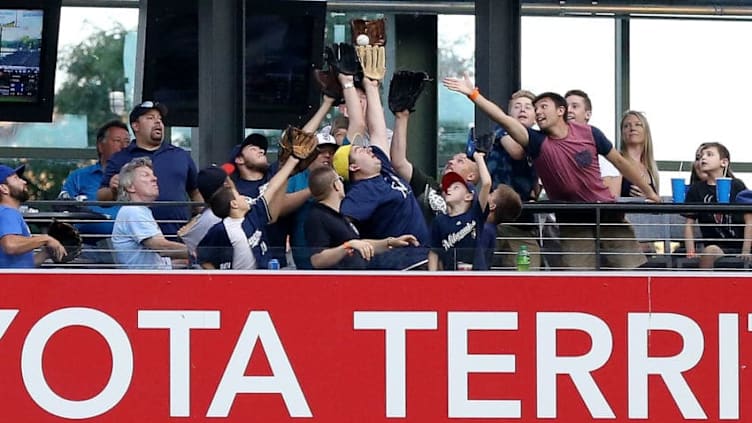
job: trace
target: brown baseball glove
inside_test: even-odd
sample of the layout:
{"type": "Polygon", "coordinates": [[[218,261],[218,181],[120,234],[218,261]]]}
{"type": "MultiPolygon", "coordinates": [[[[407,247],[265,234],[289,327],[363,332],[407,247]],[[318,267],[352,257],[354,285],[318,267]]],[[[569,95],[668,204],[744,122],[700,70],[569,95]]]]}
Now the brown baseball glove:
{"type": "Polygon", "coordinates": [[[358,45],[358,35],[364,35],[368,37],[367,43],[361,45],[367,45],[384,46],[386,42],[385,18],[372,20],[358,19],[351,20],[351,25],[352,43],[358,45]]]}
{"type": "Polygon", "coordinates": [[[329,70],[323,70],[315,69],[314,74],[315,78],[318,83],[323,94],[334,99],[334,105],[336,106],[344,102],[342,87],[337,78],[337,75],[334,70],[330,68],[329,70]]]}
{"type": "Polygon", "coordinates": [[[82,239],[77,229],[72,225],[68,223],[53,220],[52,224],[48,227],[47,235],[51,236],[61,243],[66,250],[67,254],[60,260],[54,259],[55,263],[67,263],[75,259],[81,254],[82,244],[82,239]]]}
{"type": "Polygon", "coordinates": [[[303,171],[315,160],[319,153],[318,146],[318,141],[314,133],[306,132],[290,125],[281,136],[279,146],[279,162],[281,167],[291,155],[299,160],[294,172],[295,173],[303,171]]]}

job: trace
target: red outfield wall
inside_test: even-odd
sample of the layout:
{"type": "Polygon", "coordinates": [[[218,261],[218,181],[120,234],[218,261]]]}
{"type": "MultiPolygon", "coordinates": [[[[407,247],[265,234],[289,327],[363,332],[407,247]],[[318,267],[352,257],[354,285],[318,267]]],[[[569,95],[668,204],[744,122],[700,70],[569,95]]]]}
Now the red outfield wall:
{"type": "Polygon", "coordinates": [[[750,314],[752,310],[752,278],[671,274],[659,276],[606,274],[574,275],[383,274],[201,273],[4,273],[0,280],[0,422],[129,421],[232,422],[373,422],[506,421],[511,422],[752,421],[750,314]]]}

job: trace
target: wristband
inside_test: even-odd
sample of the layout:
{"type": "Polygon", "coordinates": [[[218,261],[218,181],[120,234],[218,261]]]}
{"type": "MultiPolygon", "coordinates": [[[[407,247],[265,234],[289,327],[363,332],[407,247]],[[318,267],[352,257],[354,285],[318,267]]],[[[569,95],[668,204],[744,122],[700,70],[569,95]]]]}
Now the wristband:
{"type": "Polygon", "coordinates": [[[480,95],[479,88],[477,87],[475,87],[473,91],[469,94],[467,96],[471,101],[475,101],[478,97],[480,95]]]}
{"type": "Polygon", "coordinates": [[[346,255],[350,256],[352,255],[354,250],[353,249],[350,245],[349,241],[345,241],[342,245],[346,253],[346,255]]]}
{"type": "Polygon", "coordinates": [[[387,248],[391,248],[391,243],[392,237],[388,237],[386,241],[387,248]]]}
{"type": "Polygon", "coordinates": [[[354,87],[354,83],[352,82],[348,82],[343,85],[343,89],[355,88],[354,87]]]}

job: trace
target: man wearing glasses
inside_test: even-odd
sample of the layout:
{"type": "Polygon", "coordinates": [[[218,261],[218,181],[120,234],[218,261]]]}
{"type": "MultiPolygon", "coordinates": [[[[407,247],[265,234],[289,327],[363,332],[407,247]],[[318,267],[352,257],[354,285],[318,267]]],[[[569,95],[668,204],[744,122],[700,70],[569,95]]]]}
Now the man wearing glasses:
{"type": "MultiPolygon", "coordinates": [[[[97,196],[98,201],[111,201],[117,199],[117,190],[119,185],[118,174],[123,165],[135,158],[144,157],[150,158],[153,164],[154,172],[158,179],[159,196],[155,201],[187,201],[204,202],[197,188],[197,168],[189,153],[183,149],[164,142],[164,128],[163,119],[167,113],[166,106],[154,101],[145,101],[133,108],[130,114],[130,126],[136,138],[125,148],[111,157],[107,164],[97,196]]],[[[165,236],[175,235],[180,227],[190,218],[189,208],[185,206],[151,206],[152,212],[165,236]]]]}

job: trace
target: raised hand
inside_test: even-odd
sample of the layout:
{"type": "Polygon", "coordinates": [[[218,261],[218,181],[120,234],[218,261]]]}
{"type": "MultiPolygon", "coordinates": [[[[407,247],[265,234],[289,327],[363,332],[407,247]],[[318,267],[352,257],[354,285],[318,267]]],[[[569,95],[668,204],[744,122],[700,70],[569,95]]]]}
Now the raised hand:
{"type": "Polygon", "coordinates": [[[451,77],[447,77],[442,80],[442,83],[447,89],[467,95],[471,94],[475,88],[473,82],[471,81],[467,72],[464,72],[462,79],[455,78],[451,77]]]}

